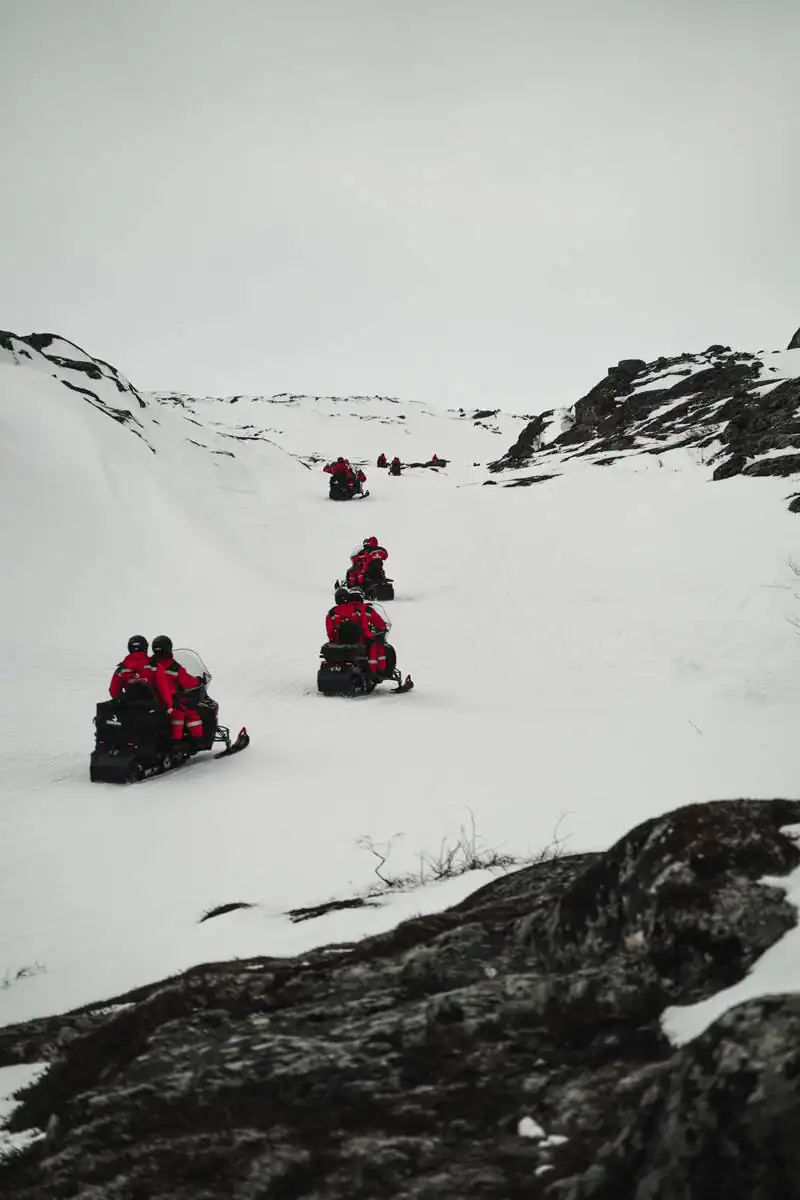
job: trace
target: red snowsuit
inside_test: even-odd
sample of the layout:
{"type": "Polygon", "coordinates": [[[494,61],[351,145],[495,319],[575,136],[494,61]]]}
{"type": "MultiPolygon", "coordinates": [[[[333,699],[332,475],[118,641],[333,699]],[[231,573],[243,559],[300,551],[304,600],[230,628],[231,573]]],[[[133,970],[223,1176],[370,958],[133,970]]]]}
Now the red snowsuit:
{"type": "Polygon", "coordinates": [[[332,463],[327,464],[323,467],[323,471],[332,475],[335,477],[344,474],[345,478],[350,477],[350,469],[348,464],[343,461],[341,462],[337,461],[332,463]]]}
{"type": "Polygon", "coordinates": [[[383,673],[386,669],[386,658],[385,649],[381,641],[375,640],[388,631],[385,621],[369,604],[359,601],[353,601],[337,605],[329,611],[326,617],[326,630],[329,642],[338,642],[338,629],[345,620],[354,623],[359,629],[361,635],[360,643],[368,646],[368,663],[370,671],[383,673]]]}
{"type": "Polygon", "coordinates": [[[109,691],[112,698],[117,699],[133,681],[144,681],[152,685],[163,684],[158,698],[169,708],[171,702],[171,696],[166,686],[159,680],[154,680],[149,669],[150,661],[147,651],[135,651],[128,654],[116,668],[110,682],[109,691]]]}
{"type": "Polygon", "coordinates": [[[378,468],[385,468],[387,465],[387,460],[386,455],[382,453],[379,456],[376,464],[378,468]]]}
{"type": "Polygon", "coordinates": [[[392,461],[389,469],[391,474],[395,475],[399,475],[401,473],[402,465],[400,459],[396,456],[392,461]]]}
{"type": "Polygon", "coordinates": [[[154,658],[149,659],[148,670],[160,697],[166,695],[166,706],[171,719],[172,740],[182,740],[185,724],[191,738],[200,739],[203,735],[202,721],[198,712],[185,704],[178,692],[198,687],[201,681],[187,672],[184,667],[173,658],[154,658]]]}

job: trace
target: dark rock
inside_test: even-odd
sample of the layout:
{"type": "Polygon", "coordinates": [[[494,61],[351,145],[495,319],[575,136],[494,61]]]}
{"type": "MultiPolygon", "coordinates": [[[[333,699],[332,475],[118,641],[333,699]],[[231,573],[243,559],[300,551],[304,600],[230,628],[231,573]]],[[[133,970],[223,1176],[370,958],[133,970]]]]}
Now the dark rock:
{"type": "Polygon", "coordinates": [[[758,998],[734,1008],[676,1056],[666,1071],[652,1077],[641,1099],[639,1114],[604,1160],[579,1178],[557,1185],[551,1194],[565,1200],[700,1200],[716,1196],[739,1200],[780,1200],[800,1195],[800,1141],[796,1135],[800,1106],[800,995],[758,998]]]}
{"type": "Polygon", "coordinates": [[[788,345],[787,349],[791,350],[794,349],[800,349],[800,328],[799,328],[792,337],[788,345]]]}
{"type": "Polygon", "coordinates": [[[744,455],[740,453],[736,453],[715,468],[712,477],[714,481],[718,481],[730,478],[741,473],[746,465],[746,459],[744,455]]]}
{"type": "Polygon", "coordinates": [[[489,469],[495,471],[501,469],[500,463],[505,467],[510,467],[516,462],[525,462],[537,447],[540,440],[555,411],[551,409],[536,415],[521,431],[517,440],[499,462],[489,464],[489,469]]]}
{"type": "Polygon", "coordinates": [[[0,1030],[0,1061],[51,1061],[50,1071],[25,1092],[10,1127],[47,1129],[46,1137],[0,1165],[0,1192],[5,1200],[102,1200],[249,1200],[277,1198],[436,1200],[601,1197],[605,1200],[693,1200],[713,1195],[778,1200],[797,1194],[796,1120],[800,1085],[800,1002],[795,998],[754,1001],[721,1019],[693,1044],[676,1051],[661,1033],[660,1016],[666,1004],[694,1002],[739,979],[797,919],[782,889],[758,882],[796,868],[800,852],[781,827],[800,822],[800,802],[739,800],[691,806],[642,824],[606,852],[544,860],[490,883],[448,911],[407,921],[388,933],[297,957],[212,964],[79,1012],[0,1030]],[[561,1146],[516,1134],[525,1115],[568,1140],[561,1146]]]}
{"type": "Polygon", "coordinates": [[[609,369],[609,374],[616,373],[633,378],[645,371],[647,367],[646,361],[639,359],[624,359],[619,361],[616,367],[609,369]]]}
{"type": "Polygon", "coordinates": [[[796,454],[778,455],[749,464],[743,470],[743,474],[750,476],[785,476],[796,474],[800,469],[800,453],[796,454]]]}
{"type": "Polygon", "coordinates": [[[550,474],[544,474],[542,475],[534,475],[516,478],[503,486],[508,487],[525,487],[544,482],[548,480],[556,477],[556,475],[550,474]]]}

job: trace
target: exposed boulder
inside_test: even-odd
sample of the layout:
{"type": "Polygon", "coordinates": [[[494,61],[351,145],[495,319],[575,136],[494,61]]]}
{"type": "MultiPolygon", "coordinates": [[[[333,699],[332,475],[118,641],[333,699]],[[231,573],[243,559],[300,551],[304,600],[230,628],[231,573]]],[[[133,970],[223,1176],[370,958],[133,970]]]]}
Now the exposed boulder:
{"type": "Polygon", "coordinates": [[[609,368],[608,375],[618,374],[632,379],[646,370],[647,365],[645,361],[641,359],[621,359],[615,367],[609,368]]]}
{"type": "Polygon", "coordinates": [[[792,337],[788,345],[787,349],[791,350],[796,349],[800,349],[800,328],[799,328],[792,337]]]}
{"type": "Polygon", "coordinates": [[[738,980],[797,919],[781,888],[759,882],[797,867],[800,851],[782,827],[800,822],[800,802],[740,800],[690,806],[638,826],[607,852],[554,858],[498,879],[450,910],[405,922],[389,933],[298,957],[213,964],[85,1010],[0,1031],[0,1062],[50,1060],[53,1066],[24,1095],[11,1125],[46,1129],[46,1136],[0,1167],[0,1192],[6,1200],[70,1197],[74,1200],[256,1200],[262,1198],[441,1200],[601,1197],[605,1200],[694,1200],[714,1194],[774,1200],[797,1194],[796,1118],[800,1104],[800,1004],[795,997],[752,1002],[722,1018],[696,1041],[677,1051],[660,1030],[665,1005],[695,1002],[738,980]]]}

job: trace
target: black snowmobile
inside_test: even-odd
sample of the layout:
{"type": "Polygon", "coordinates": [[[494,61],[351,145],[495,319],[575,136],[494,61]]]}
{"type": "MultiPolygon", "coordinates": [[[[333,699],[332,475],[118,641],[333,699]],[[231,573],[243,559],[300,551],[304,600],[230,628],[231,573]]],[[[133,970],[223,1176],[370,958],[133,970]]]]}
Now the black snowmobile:
{"type": "Polygon", "coordinates": [[[394,600],[395,592],[392,579],[385,575],[382,563],[378,560],[373,560],[369,565],[362,581],[357,584],[350,584],[346,582],[347,574],[344,582],[337,580],[334,587],[334,592],[342,587],[357,586],[368,602],[377,601],[381,602],[394,600]]]}
{"type": "Polygon", "coordinates": [[[172,740],[169,715],[150,684],[143,682],[134,682],[117,698],[97,703],[95,719],[95,748],[90,757],[90,780],[94,782],[127,783],[137,782],[181,766],[198,752],[211,750],[217,743],[225,745],[213,758],[227,757],[246,748],[250,741],[246,728],[242,727],[236,739],[232,741],[229,729],[218,723],[218,704],[206,692],[211,675],[199,655],[188,649],[176,649],[173,656],[191,674],[201,679],[200,687],[180,693],[188,706],[196,710],[202,719],[203,737],[198,739],[185,736],[181,741],[172,740]]]}
{"type": "MultiPolygon", "coordinates": [[[[339,626],[337,642],[326,642],[320,649],[321,661],[317,678],[319,692],[328,696],[337,695],[350,697],[369,694],[383,681],[394,681],[397,685],[392,692],[399,693],[411,690],[414,685],[409,675],[404,679],[396,666],[396,653],[393,647],[384,641],[387,665],[384,673],[379,674],[370,670],[368,662],[368,648],[361,643],[360,628],[353,622],[345,621],[339,626]]],[[[388,627],[391,623],[386,619],[388,627]]]]}
{"type": "Polygon", "coordinates": [[[360,481],[356,480],[352,489],[347,483],[332,476],[330,480],[329,491],[329,499],[342,501],[347,500],[352,500],[356,498],[364,498],[369,495],[369,491],[365,489],[360,481]]]}

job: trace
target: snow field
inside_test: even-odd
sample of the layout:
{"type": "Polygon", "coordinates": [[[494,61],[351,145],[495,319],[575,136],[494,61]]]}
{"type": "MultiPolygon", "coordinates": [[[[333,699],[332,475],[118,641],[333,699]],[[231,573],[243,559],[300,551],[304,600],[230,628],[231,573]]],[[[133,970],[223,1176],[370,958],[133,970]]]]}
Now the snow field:
{"type": "MultiPolygon", "coordinates": [[[[557,479],[527,488],[480,487],[484,474],[471,466],[491,435],[458,423],[459,457],[445,472],[410,472],[396,480],[369,468],[370,498],[345,505],[327,501],[327,477],[291,457],[304,452],[374,456],[397,446],[379,421],[357,422],[357,451],[313,407],[293,409],[291,446],[235,442],[177,408],[152,406],[138,414],[148,443],[39,372],[0,365],[0,526],[9,584],[2,603],[0,709],[8,747],[0,761],[0,972],[36,961],[47,968],[0,992],[0,1024],[99,1000],[202,961],[257,954],[289,954],[389,927],[405,916],[446,906],[485,881],[476,875],[388,900],[384,907],[335,914],[296,926],[281,914],[376,883],[364,836],[389,849],[388,873],[404,873],[472,820],[486,845],[517,854],[538,853],[558,833],[570,851],[605,847],[641,820],[682,804],[724,796],[792,794],[796,777],[793,735],[800,687],[794,663],[800,644],[788,620],[799,610],[788,559],[795,555],[796,519],[785,511],[786,480],[732,480],[712,485],[686,454],[628,461],[608,470],[570,461],[557,479]],[[164,633],[199,650],[214,674],[211,690],[234,733],[245,722],[254,738],[247,752],[225,763],[194,761],[179,772],[130,788],[88,784],[93,710],[131,633],[164,633]],[[398,599],[387,606],[400,667],[418,682],[414,693],[340,701],[317,695],[316,672],[326,613],[353,544],[374,533],[387,548],[398,599]],[[197,924],[207,908],[234,900],[257,906],[197,924]]],[[[452,419],[426,415],[402,452],[406,459],[453,453],[444,436],[452,419]]]]}

